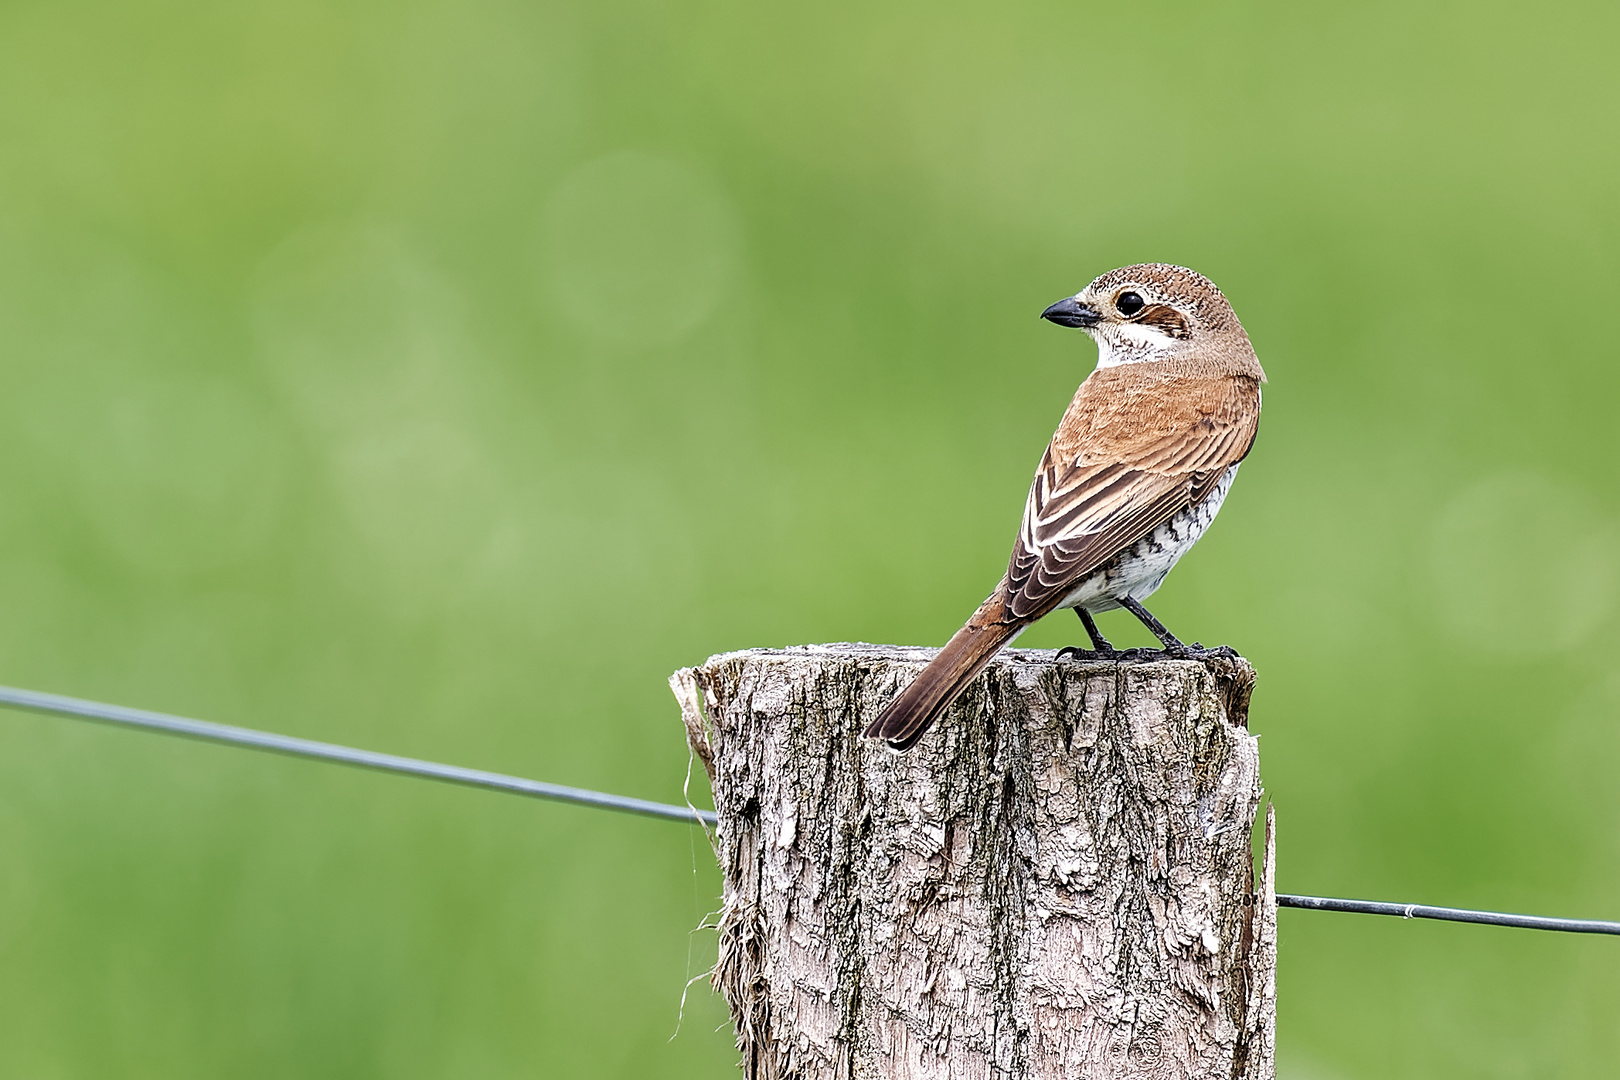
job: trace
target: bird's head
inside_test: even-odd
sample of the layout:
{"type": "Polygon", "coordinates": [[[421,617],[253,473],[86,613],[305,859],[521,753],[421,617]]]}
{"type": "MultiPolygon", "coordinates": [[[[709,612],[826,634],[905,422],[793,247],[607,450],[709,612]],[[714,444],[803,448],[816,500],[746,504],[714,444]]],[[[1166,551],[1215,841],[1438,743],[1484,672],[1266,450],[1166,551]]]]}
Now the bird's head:
{"type": "Polygon", "coordinates": [[[1150,263],[1115,269],[1098,277],[1076,295],[1053,304],[1042,312],[1043,318],[1063,326],[1083,329],[1098,343],[1100,368],[1132,363],[1199,358],[1238,368],[1254,367],[1255,377],[1263,378],[1247,336],[1227,299],[1211,281],[1192,270],[1169,264],[1150,263]]]}

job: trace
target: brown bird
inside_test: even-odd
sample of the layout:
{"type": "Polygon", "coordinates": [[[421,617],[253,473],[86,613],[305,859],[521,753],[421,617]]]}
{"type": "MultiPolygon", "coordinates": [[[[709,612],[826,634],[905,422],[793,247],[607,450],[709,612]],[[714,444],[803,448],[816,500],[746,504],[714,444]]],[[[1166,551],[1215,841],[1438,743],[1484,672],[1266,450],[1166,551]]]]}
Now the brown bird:
{"type": "Polygon", "coordinates": [[[926,667],[866,729],[866,735],[886,739],[897,751],[911,748],[1000,649],[1036,620],[1062,607],[1076,610],[1094,648],[1064,650],[1086,656],[1119,657],[1097,628],[1092,615],[1123,606],[1145,624],[1170,656],[1235,655],[1229,650],[1184,645],[1141,605],[1209,527],[1257,433],[1264,373],[1230,303],[1213,283],[1192,270],[1168,264],[1142,264],[1109,271],[1074,296],[1049,306],[1041,316],[1059,325],[1084,329],[1098,344],[1097,368],[1081,383],[1037,469],[1006,574],[990,596],[926,667]]]}

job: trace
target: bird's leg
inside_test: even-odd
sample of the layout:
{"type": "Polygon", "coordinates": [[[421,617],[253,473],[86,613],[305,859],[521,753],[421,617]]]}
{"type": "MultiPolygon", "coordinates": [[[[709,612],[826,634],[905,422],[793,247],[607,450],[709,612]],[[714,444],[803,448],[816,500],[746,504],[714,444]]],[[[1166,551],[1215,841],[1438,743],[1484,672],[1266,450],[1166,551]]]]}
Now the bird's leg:
{"type": "Polygon", "coordinates": [[[1141,621],[1158,640],[1166,651],[1185,649],[1184,644],[1177,638],[1154,616],[1139,602],[1128,596],[1118,597],[1119,604],[1141,621]]]}
{"type": "Polygon", "coordinates": [[[1215,648],[1206,648],[1196,642],[1189,646],[1181,642],[1154,616],[1138,601],[1127,596],[1119,598],[1119,603],[1142,622],[1161,643],[1165,655],[1175,658],[1190,659],[1200,659],[1211,656],[1235,657],[1239,654],[1229,646],[1219,646],[1215,648]]]}
{"type": "Polygon", "coordinates": [[[1075,609],[1093,645],[1094,651],[1100,654],[1112,655],[1115,651],[1111,644],[1101,633],[1089,611],[1083,607],[1076,607],[1075,609]]]}
{"type": "Polygon", "coordinates": [[[1102,635],[1090,613],[1084,607],[1078,606],[1074,608],[1081,621],[1093,646],[1091,651],[1072,646],[1060,650],[1058,655],[1060,659],[1074,658],[1087,659],[1113,659],[1119,655],[1109,641],[1102,635]]]}

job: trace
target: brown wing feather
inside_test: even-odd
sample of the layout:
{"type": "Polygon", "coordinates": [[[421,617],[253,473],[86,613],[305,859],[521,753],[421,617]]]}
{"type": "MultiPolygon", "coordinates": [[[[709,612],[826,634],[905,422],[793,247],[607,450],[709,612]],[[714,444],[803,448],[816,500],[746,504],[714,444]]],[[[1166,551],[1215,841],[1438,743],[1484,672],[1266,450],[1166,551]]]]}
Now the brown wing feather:
{"type": "Polygon", "coordinates": [[[1185,509],[1205,499],[1226,469],[1246,456],[1258,428],[1258,383],[1247,378],[1175,376],[1125,380],[1109,369],[1097,372],[1083,384],[1046,452],[1031,487],[1021,528],[1009,563],[1006,616],[1025,623],[1052,611],[1081,580],[1185,509]]]}

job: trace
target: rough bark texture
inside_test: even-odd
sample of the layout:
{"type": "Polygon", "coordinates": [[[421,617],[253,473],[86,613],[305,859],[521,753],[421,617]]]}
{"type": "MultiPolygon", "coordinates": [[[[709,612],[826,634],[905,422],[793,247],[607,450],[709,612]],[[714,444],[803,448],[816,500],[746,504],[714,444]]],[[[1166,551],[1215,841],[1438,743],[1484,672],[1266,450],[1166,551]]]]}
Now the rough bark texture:
{"type": "Polygon", "coordinates": [[[1261,796],[1256,740],[1244,728],[1253,672],[1244,661],[1058,662],[1050,651],[1007,650],[911,753],[901,756],[859,735],[863,725],[933,651],[840,644],[728,654],[672,677],[692,746],[710,774],[720,821],[715,842],[725,881],[715,984],[729,1003],[749,1080],[908,1078],[1273,1078],[1275,915],[1268,827],[1266,868],[1255,883],[1250,831],[1261,796]]]}

